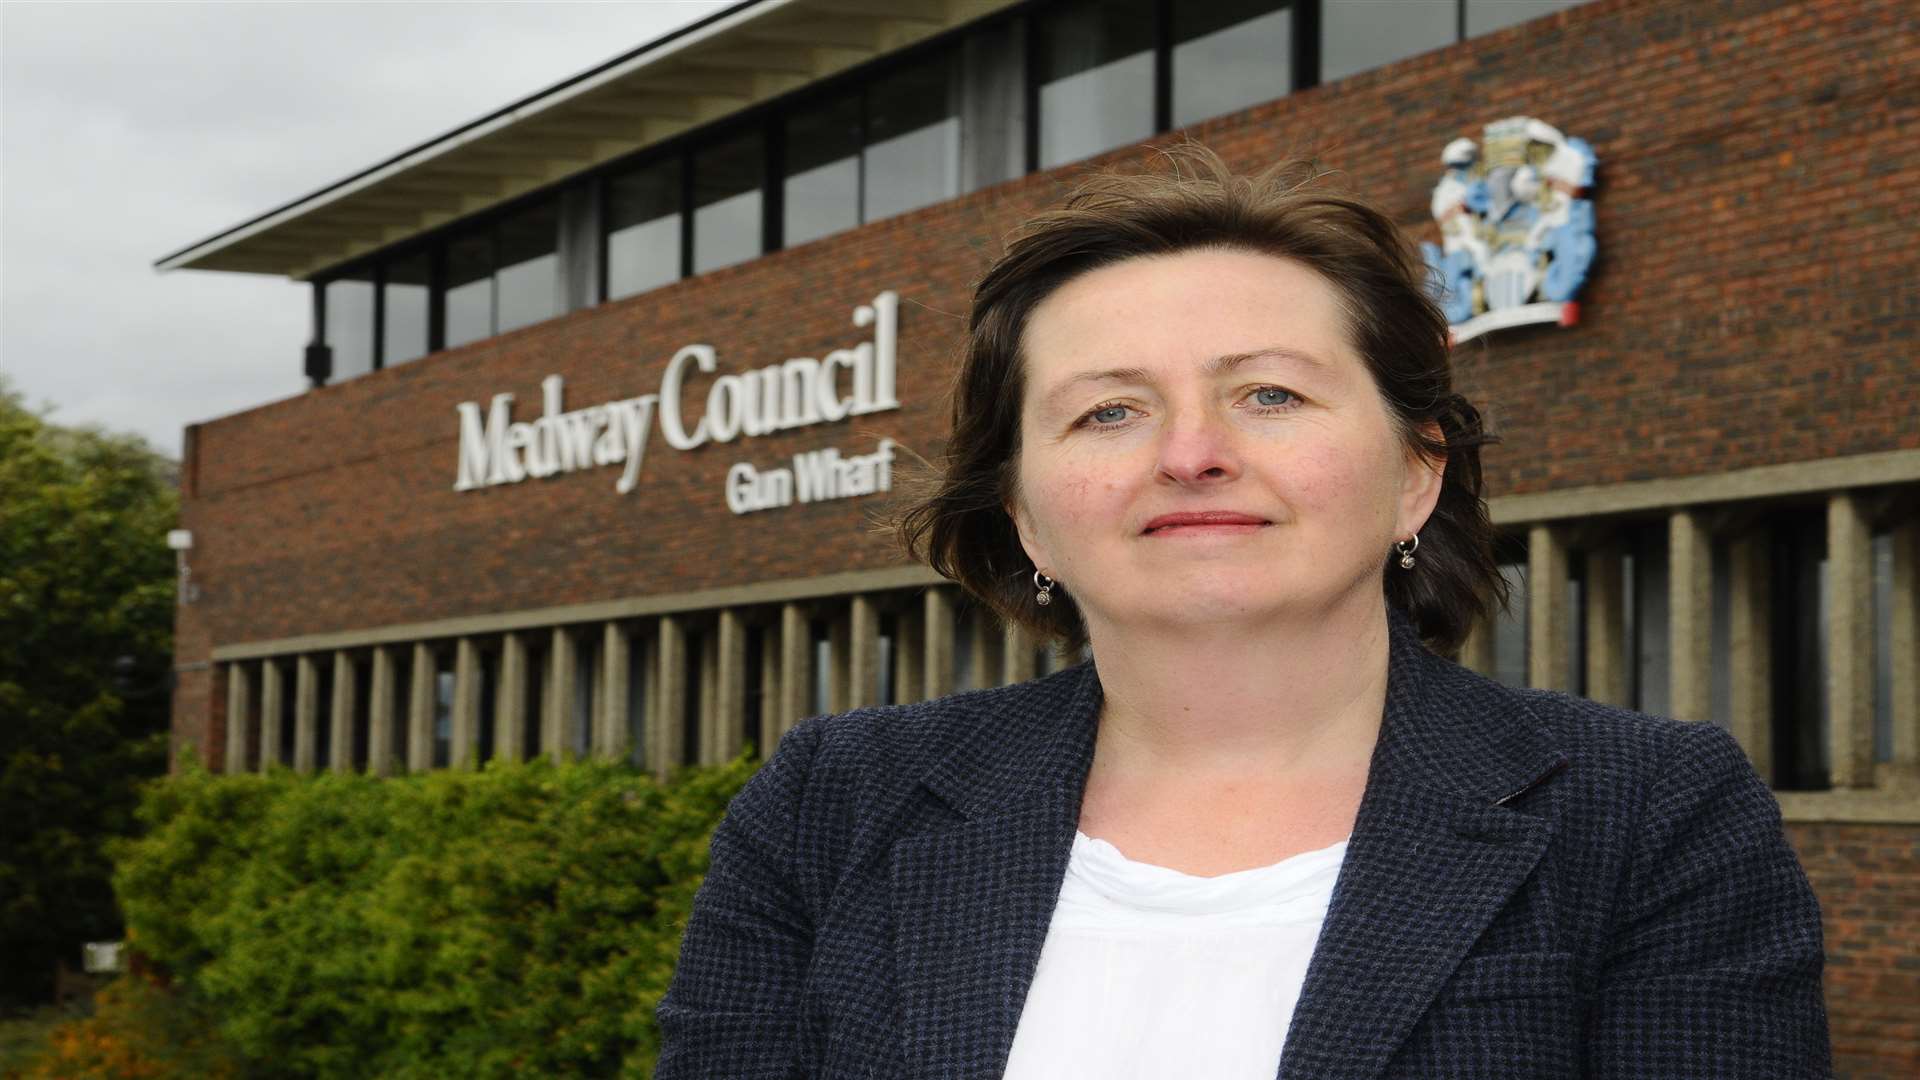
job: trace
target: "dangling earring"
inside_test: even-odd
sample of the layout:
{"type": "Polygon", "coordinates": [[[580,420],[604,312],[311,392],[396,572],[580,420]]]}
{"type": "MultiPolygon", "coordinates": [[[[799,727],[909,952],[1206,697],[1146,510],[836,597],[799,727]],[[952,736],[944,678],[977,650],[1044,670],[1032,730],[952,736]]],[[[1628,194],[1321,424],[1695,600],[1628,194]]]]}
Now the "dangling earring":
{"type": "Polygon", "coordinates": [[[1411,570],[1415,565],[1414,553],[1419,545],[1419,536],[1417,532],[1407,541],[1395,541],[1394,548],[1400,554],[1399,565],[1404,569],[1411,570]]]}
{"type": "Polygon", "coordinates": [[[1051,591],[1056,583],[1036,569],[1034,572],[1033,579],[1036,590],[1035,603],[1043,607],[1051,604],[1051,591]]]}

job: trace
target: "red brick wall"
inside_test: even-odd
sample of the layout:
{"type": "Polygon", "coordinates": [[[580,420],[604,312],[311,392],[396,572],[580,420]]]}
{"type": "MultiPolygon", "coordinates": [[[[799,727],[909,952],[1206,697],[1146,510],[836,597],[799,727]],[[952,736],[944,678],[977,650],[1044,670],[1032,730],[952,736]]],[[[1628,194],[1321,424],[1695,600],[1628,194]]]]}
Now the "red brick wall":
{"type": "Polygon", "coordinates": [[[1787,831],[1822,903],[1827,950],[1826,988],[1837,1075],[1847,1080],[1907,1080],[1920,1075],[1920,826],[1863,824],[1791,824],[1787,831]]]}

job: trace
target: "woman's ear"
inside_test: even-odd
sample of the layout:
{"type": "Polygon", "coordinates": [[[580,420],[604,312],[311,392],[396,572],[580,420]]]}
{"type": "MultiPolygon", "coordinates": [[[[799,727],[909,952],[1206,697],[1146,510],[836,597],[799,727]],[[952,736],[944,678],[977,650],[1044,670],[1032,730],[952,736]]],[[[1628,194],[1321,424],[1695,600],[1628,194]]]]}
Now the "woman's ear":
{"type": "Polygon", "coordinates": [[[1054,565],[1039,541],[1033,520],[1016,491],[1003,503],[1003,508],[1012,522],[1022,548],[1035,567],[1051,577],[1048,568],[1054,565]]]}
{"type": "MultiPolygon", "coordinates": [[[[1443,487],[1447,459],[1444,451],[1435,456],[1416,446],[1408,448],[1406,456],[1407,468],[1400,501],[1398,536],[1403,538],[1412,535],[1424,527],[1436,506],[1443,487]]],[[[1437,422],[1429,421],[1417,426],[1418,433],[1433,444],[1444,445],[1444,433],[1437,422]]]]}

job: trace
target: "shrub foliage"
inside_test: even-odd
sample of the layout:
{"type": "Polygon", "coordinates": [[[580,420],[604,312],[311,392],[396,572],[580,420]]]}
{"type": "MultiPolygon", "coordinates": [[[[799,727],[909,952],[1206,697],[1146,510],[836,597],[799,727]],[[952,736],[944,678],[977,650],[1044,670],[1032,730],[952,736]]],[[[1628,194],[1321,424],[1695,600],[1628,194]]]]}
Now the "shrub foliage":
{"type": "Polygon", "coordinates": [[[387,779],[347,774],[215,776],[193,766],[152,785],[140,811],[146,834],[114,846],[116,886],[133,948],[217,1017],[221,1035],[242,1055],[277,1077],[419,1077],[648,1076],[658,1050],[652,1011],[667,987],[687,913],[705,868],[710,832],[753,767],[745,757],[723,767],[686,771],[666,786],[621,764],[539,762],[387,779]]]}

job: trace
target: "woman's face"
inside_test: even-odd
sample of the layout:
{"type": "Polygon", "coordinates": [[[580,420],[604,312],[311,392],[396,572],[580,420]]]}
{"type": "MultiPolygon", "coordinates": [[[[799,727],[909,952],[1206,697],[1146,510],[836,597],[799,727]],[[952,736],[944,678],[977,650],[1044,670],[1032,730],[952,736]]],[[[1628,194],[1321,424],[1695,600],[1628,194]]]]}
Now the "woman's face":
{"type": "Polygon", "coordinates": [[[1353,603],[1382,603],[1381,571],[1391,545],[1422,527],[1439,494],[1440,477],[1408,453],[1367,370],[1350,343],[1334,290],[1318,274],[1284,258],[1235,250],[1204,249],[1124,261],[1072,279],[1035,308],[1026,327],[1018,487],[1011,510],[1028,557],[1076,598],[1097,638],[1103,626],[1245,623],[1250,618],[1322,617],[1353,603]]]}

